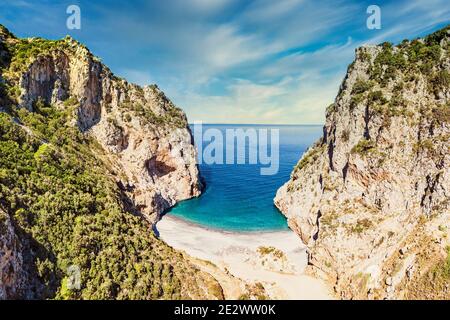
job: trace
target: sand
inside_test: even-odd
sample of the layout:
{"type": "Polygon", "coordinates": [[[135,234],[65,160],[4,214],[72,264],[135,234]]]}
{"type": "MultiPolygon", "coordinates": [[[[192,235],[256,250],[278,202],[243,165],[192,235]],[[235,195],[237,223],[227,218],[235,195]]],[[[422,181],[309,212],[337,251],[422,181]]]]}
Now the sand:
{"type": "Polygon", "coordinates": [[[297,299],[301,300],[320,299],[332,299],[329,289],[321,280],[305,275],[304,272],[307,262],[306,248],[298,237],[293,231],[257,232],[242,233],[221,231],[203,227],[166,214],[156,226],[157,232],[162,240],[177,250],[184,251],[189,255],[196,258],[212,262],[221,269],[229,272],[234,276],[241,279],[247,283],[261,282],[272,299],[297,299]],[[277,248],[276,252],[268,248],[277,248]]]}

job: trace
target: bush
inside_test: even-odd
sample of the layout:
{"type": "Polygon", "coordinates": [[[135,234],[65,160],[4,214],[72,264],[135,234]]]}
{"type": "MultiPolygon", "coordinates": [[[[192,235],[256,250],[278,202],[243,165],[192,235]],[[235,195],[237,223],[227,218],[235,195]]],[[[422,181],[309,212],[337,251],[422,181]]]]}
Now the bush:
{"type": "Polygon", "coordinates": [[[376,147],[376,144],[371,140],[370,140],[363,138],[352,148],[351,153],[354,153],[362,155],[366,154],[373,151],[376,147]]]}
{"type": "Polygon", "coordinates": [[[79,104],[79,103],[78,99],[74,96],[71,96],[63,102],[64,106],[67,107],[75,106],[79,104]]]}
{"type": "Polygon", "coordinates": [[[378,91],[374,91],[369,93],[368,98],[368,103],[372,105],[375,104],[379,104],[383,105],[388,102],[386,98],[384,98],[383,94],[379,89],[378,91]]]}
{"type": "Polygon", "coordinates": [[[35,276],[36,289],[31,298],[84,299],[171,299],[188,298],[188,293],[199,292],[203,280],[197,270],[172,249],[153,236],[150,225],[141,218],[125,211],[120,200],[120,191],[101,161],[96,158],[95,143],[79,133],[77,129],[67,125],[66,113],[55,109],[39,100],[34,104],[39,113],[31,113],[23,109],[18,110],[15,116],[32,130],[34,134],[29,134],[16,124],[9,115],[0,112],[0,208],[10,216],[17,228],[22,248],[27,254],[27,266],[35,276]],[[67,288],[67,268],[73,265],[79,266],[82,281],[80,290],[67,288]],[[48,143],[43,143],[41,139],[45,139],[48,143]],[[52,144],[55,139],[59,144],[52,144]]]}
{"type": "Polygon", "coordinates": [[[373,87],[373,83],[370,81],[366,81],[359,78],[358,78],[355,83],[352,89],[352,94],[358,94],[363,93],[372,88],[373,87]]]}

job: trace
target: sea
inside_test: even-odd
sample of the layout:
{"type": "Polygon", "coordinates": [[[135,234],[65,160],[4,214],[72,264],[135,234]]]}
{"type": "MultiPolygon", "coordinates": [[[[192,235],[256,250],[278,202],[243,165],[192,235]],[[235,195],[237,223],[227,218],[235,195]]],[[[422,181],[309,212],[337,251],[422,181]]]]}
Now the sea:
{"type": "MultiPolygon", "coordinates": [[[[202,129],[203,134],[212,128],[216,134],[220,131],[223,135],[223,150],[218,150],[214,152],[223,152],[224,163],[214,163],[210,160],[202,161],[199,165],[200,172],[205,184],[205,189],[200,197],[180,202],[166,214],[209,228],[226,231],[243,232],[278,231],[288,229],[286,219],[273,204],[273,200],[278,189],[289,180],[291,172],[304,152],[317,140],[322,136],[322,125],[249,125],[203,124],[202,129]],[[267,132],[268,139],[267,156],[272,150],[276,151],[276,147],[272,147],[270,133],[274,130],[278,130],[279,141],[278,146],[278,169],[275,174],[267,175],[261,175],[261,168],[269,165],[250,163],[250,154],[256,144],[251,145],[247,139],[246,142],[245,163],[237,163],[237,159],[231,163],[226,164],[226,150],[232,143],[237,150],[237,140],[227,141],[226,136],[227,131],[238,129],[262,134],[267,132]]],[[[209,136],[205,140],[202,135],[201,141],[196,140],[196,144],[202,143],[202,152],[211,151],[211,141],[215,141],[209,136]]],[[[263,143],[260,139],[257,143],[263,143]]],[[[257,145],[258,151],[261,145],[257,145]]],[[[275,155],[272,160],[276,159],[275,155]]],[[[216,155],[213,151],[212,155],[216,155]]]]}

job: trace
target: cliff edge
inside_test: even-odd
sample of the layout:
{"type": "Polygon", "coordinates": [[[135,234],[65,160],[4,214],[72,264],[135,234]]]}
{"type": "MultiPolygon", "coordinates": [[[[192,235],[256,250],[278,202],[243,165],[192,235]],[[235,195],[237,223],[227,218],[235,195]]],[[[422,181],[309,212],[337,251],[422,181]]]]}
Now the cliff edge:
{"type": "Polygon", "coordinates": [[[356,49],[356,60],[351,64],[334,103],[328,107],[323,137],[304,154],[293,171],[290,180],[278,190],[274,202],[287,218],[290,226],[309,247],[310,271],[330,282],[340,298],[450,298],[449,247],[450,209],[450,101],[450,26],[423,38],[394,45],[388,43],[356,49]]]}
{"type": "Polygon", "coordinates": [[[117,77],[84,46],[71,38],[53,41],[39,38],[19,39],[0,24],[0,299],[217,299],[223,298],[222,289],[215,279],[192,264],[190,258],[172,249],[153,234],[152,227],[160,214],[178,201],[198,196],[201,188],[192,137],[185,114],[170,101],[156,85],[140,87],[117,77]]]}

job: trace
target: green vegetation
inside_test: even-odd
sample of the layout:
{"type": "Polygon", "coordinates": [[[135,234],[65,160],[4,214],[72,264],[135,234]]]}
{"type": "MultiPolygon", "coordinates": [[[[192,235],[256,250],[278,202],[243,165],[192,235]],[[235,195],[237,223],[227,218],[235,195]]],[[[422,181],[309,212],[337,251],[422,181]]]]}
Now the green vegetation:
{"type": "Polygon", "coordinates": [[[447,252],[447,256],[445,260],[444,260],[435,267],[432,271],[432,275],[435,280],[439,283],[449,283],[450,281],[450,246],[447,246],[446,250],[447,252]]]}
{"type": "Polygon", "coordinates": [[[328,116],[332,113],[336,111],[336,105],[333,103],[329,105],[326,109],[326,115],[328,116]]]}
{"type": "Polygon", "coordinates": [[[70,97],[63,102],[63,104],[67,109],[67,107],[76,106],[79,102],[77,98],[73,96],[70,97]]]}
{"type": "Polygon", "coordinates": [[[306,152],[301,159],[294,169],[294,173],[299,170],[303,169],[306,166],[315,162],[319,157],[326,147],[326,145],[315,145],[306,152]]]}
{"type": "Polygon", "coordinates": [[[430,78],[429,83],[429,90],[435,94],[437,96],[439,92],[449,88],[450,86],[450,75],[448,71],[446,70],[442,70],[438,72],[433,74],[430,78]]]}
{"type": "Polygon", "coordinates": [[[335,229],[339,226],[338,215],[335,210],[330,210],[332,211],[326,212],[321,216],[320,220],[320,224],[325,227],[325,229],[329,230],[330,231],[335,231],[335,229]]]}
{"type": "Polygon", "coordinates": [[[274,247],[270,247],[260,246],[257,250],[260,255],[263,256],[268,255],[272,255],[277,258],[282,259],[284,256],[284,252],[274,247]]]}
{"type": "Polygon", "coordinates": [[[39,38],[33,38],[31,39],[21,39],[16,41],[9,46],[9,50],[12,56],[11,62],[9,68],[10,76],[19,75],[24,72],[26,67],[34,60],[38,57],[42,55],[46,55],[56,50],[62,50],[70,48],[65,40],[47,40],[39,38]]]}
{"type": "Polygon", "coordinates": [[[438,70],[442,67],[440,62],[443,56],[448,56],[448,45],[441,48],[441,43],[444,38],[449,36],[447,33],[450,28],[448,25],[447,27],[428,36],[423,40],[416,39],[412,41],[404,40],[399,46],[394,47],[389,43],[385,43],[381,45],[381,51],[374,60],[369,70],[370,74],[370,79],[377,81],[383,87],[387,85],[391,80],[396,80],[402,73],[407,82],[419,81],[421,74],[428,83],[428,88],[431,93],[437,94],[449,86],[450,77],[447,70],[438,70]]]}
{"type": "Polygon", "coordinates": [[[369,62],[371,61],[371,57],[372,58],[370,53],[364,50],[364,51],[361,52],[360,55],[359,55],[362,60],[362,61],[369,62]]]}
{"type": "MultiPolygon", "coordinates": [[[[137,103],[126,102],[121,105],[122,108],[135,112],[135,114],[143,119],[146,124],[161,125],[166,124],[178,128],[185,128],[187,125],[187,120],[182,110],[173,105],[164,95],[163,99],[166,101],[164,103],[167,108],[164,115],[158,115],[154,113],[152,109],[148,106],[137,103]]],[[[129,119],[125,118],[128,122],[131,121],[131,116],[129,119]]]]}
{"type": "Polygon", "coordinates": [[[375,150],[376,146],[375,142],[374,142],[371,140],[370,140],[363,138],[352,148],[351,153],[355,153],[357,154],[364,155],[371,152],[375,150]]]}
{"type": "Polygon", "coordinates": [[[360,93],[358,94],[352,95],[350,102],[350,110],[353,111],[359,104],[363,102],[364,98],[364,94],[360,93]]]}
{"type": "Polygon", "coordinates": [[[384,42],[381,46],[382,46],[382,50],[375,59],[373,64],[370,69],[370,73],[371,79],[375,80],[381,84],[382,86],[386,85],[388,81],[394,79],[396,74],[396,70],[403,70],[407,65],[403,52],[394,52],[394,49],[391,43],[384,42]]]}
{"type": "Polygon", "coordinates": [[[427,151],[431,153],[433,153],[435,150],[435,145],[432,140],[428,139],[419,140],[419,141],[413,145],[413,150],[416,154],[417,153],[424,151],[427,151]]]}
{"type": "Polygon", "coordinates": [[[387,103],[387,99],[383,96],[383,93],[379,90],[375,91],[373,91],[369,93],[368,97],[368,101],[369,105],[380,104],[378,105],[383,105],[387,103]]]}
{"type": "MultiPolygon", "coordinates": [[[[50,105],[41,97],[32,104],[32,112],[17,106],[17,98],[22,94],[17,81],[34,60],[41,56],[50,55],[59,50],[65,51],[72,50],[73,44],[71,39],[52,41],[38,38],[28,39],[16,39],[0,25],[0,37],[8,36],[8,40],[0,43],[0,228],[4,227],[6,217],[10,217],[24,254],[26,272],[28,273],[31,290],[29,298],[84,299],[163,299],[202,298],[206,295],[223,298],[222,290],[215,279],[197,269],[182,254],[177,252],[155,237],[150,224],[133,212],[129,212],[123,202],[123,195],[108,167],[103,163],[104,151],[95,140],[82,133],[74,123],[79,101],[75,96],[68,97],[63,103],[63,108],[50,105]],[[81,287],[77,289],[70,286],[68,270],[72,266],[79,268],[81,275],[81,287]]],[[[159,91],[154,91],[166,111],[164,117],[157,117],[146,107],[141,110],[150,122],[185,127],[187,123],[183,112],[177,108],[159,91]]],[[[117,126],[116,119],[110,118],[110,122],[117,126]]],[[[131,122],[131,117],[128,113],[124,116],[131,122]]]]}
{"type": "MultiPolygon", "coordinates": [[[[415,281],[409,291],[407,298],[412,299],[433,299],[446,300],[450,299],[450,293],[448,289],[450,282],[450,246],[446,246],[446,257],[440,258],[431,264],[433,265],[415,281]]],[[[426,262],[422,262],[425,266],[430,259],[428,256],[424,258],[428,258],[426,262]]]]}
{"type": "Polygon", "coordinates": [[[358,78],[355,83],[352,89],[352,94],[359,94],[363,93],[367,91],[373,87],[373,83],[370,81],[365,81],[359,78],[358,78]]]}
{"type": "Polygon", "coordinates": [[[125,211],[119,199],[119,190],[92,151],[96,145],[74,128],[66,125],[68,113],[60,112],[38,100],[35,105],[36,113],[31,113],[22,109],[16,112],[15,116],[32,130],[32,134],[19,127],[9,115],[0,112],[0,208],[9,214],[19,231],[19,238],[29,254],[31,272],[41,285],[34,293],[36,298],[85,299],[164,299],[185,298],[187,286],[194,293],[197,289],[196,279],[199,272],[184,260],[182,256],[154,237],[150,227],[143,219],[125,211]],[[67,287],[67,268],[73,264],[81,268],[81,290],[72,290],[67,287]]]}

